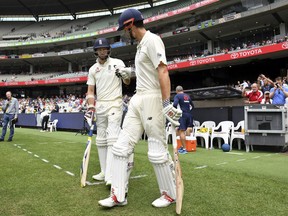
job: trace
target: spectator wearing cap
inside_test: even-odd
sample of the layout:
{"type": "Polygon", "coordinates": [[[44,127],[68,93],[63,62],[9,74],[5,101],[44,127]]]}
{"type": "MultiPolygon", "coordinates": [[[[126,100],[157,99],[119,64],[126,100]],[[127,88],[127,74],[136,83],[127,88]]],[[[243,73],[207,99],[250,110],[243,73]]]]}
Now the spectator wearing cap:
{"type": "Polygon", "coordinates": [[[272,104],[272,100],[270,98],[270,92],[269,91],[265,91],[264,94],[264,96],[261,102],[261,104],[272,104]]]}
{"type": "Polygon", "coordinates": [[[283,85],[282,78],[280,77],[278,77],[274,80],[276,81],[274,86],[275,87],[270,90],[270,97],[272,100],[272,104],[277,105],[284,105],[286,97],[288,97],[288,88],[284,86],[283,85]]]}
{"type": "Polygon", "coordinates": [[[251,86],[251,91],[246,91],[246,89],[243,89],[242,94],[242,96],[248,98],[248,100],[243,101],[247,104],[260,104],[262,101],[263,95],[262,91],[259,91],[257,83],[253,83],[251,86]]]}

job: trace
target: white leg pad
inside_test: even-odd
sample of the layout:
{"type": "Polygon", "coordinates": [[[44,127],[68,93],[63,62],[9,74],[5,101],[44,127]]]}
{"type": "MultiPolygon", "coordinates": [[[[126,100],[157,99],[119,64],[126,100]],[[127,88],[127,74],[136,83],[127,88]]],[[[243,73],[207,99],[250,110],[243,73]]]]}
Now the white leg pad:
{"type": "Polygon", "coordinates": [[[116,155],[115,154],[113,158],[112,177],[113,175],[112,180],[111,193],[114,194],[119,202],[123,202],[125,199],[126,188],[125,185],[127,178],[127,169],[128,157],[120,157],[116,155]]]}
{"type": "Polygon", "coordinates": [[[106,167],[107,150],[107,140],[105,139],[103,139],[96,137],[96,144],[98,151],[98,155],[100,164],[101,172],[103,172],[105,175],[106,167]]]}
{"type": "Polygon", "coordinates": [[[113,157],[112,151],[112,147],[116,142],[118,138],[120,131],[120,123],[116,121],[114,122],[110,122],[108,123],[107,132],[107,146],[108,144],[107,152],[106,165],[105,180],[106,182],[110,182],[111,184],[112,178],[112,155],[113,157]]]}
{"type": "Polygon", "coordinates": [[[118,140],[115,138],[107,138],[107,154],[106,163],[105,180],[107,182],[111,182],[112,180],[112,160],[113,156],[112,152],[112,148],[113,144],[118,140]]]}
{"type": "Polygon", "coordinates": [[[113,157],[112,162],[113,166],[112,167],[112,180],[111,193],[116,196],[119,202],[123,202],[125,199],[125,195],[128,191],[128,180],[134,163],[133,162],[133,150],[129,144],[129,138],[127,134],[123,133],[112,148],[113,157]]]}
{"type": "Polygon", "coordinates": [[[128,187],[130,175],[133,169],[134,165],[134,153],[133,153],[131,154],[130,154],[128,158],[127,169],[127,173],[125,185],[125,191],[126,189],[125,193],[128,193],[128,187]]]}
{"type": "Polygon", "coordinates": [[[170,155],[168,151],[167,144],[153,138],[148,138],[148,157],[154,168],[161,195],[166,194],[173,199],[176,199],[176,188],[175,179],[174,164],[170,155]]]}

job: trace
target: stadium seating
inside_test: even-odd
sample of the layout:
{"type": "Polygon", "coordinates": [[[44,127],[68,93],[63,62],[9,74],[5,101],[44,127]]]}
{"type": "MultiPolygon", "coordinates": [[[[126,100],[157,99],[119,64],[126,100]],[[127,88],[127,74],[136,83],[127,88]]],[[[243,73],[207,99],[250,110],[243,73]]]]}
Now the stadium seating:
{"type": "Polygon", "coordinates": [[[209,147],[210,130],[214,127],[215,127],[216,123],[213,121],[204,121],[201,125],[200,127],[194,127],[193,129],[193,133],[196,138],[199,137],[200,139],[201,146],[204,147],[205,144],[205,148],[208,149],[209,147]]]}
{"type": "Polygon", "coordinates": [[[221,139],[225,140],[224,141],[224,143],[228,144],[230,139],[230,132],[234,126],[234,123],[231,121],[221,121],[216,127],[212,127],[211,136],[210,150],[211,149],[213,149],[213,140],[216,138],[218,142],[218,148],[221,149],[221,139]]]}
{"type": "Polygon", "coordinates": [[[48,127],[50,132],[57,131],[57,127],[58,119],[53,120],[51,123],[51,121],[49,122],[47,127],[48,127]]]}
{"type": "Polygon", "coordinates": [[[230,145],[230,150],[232,150],[233,142],[235,140],[237,140],[238,148],[238,150],[241,150],[241,141],[244,141],[245,146],[246,148],[246,152],[249,152],[249,149],[250,147],[253,152],[253,145],[250,145],[250,146],[245,143],[245,138],[244,127],[244,120],[239,122],[238,122],[237,126],[232,128],[231,132],[230,145]]]}
{"type": "Polygon", "coordinates": [[[168,143],[172,143],[172,138],[173,140],[172,133],[172,126],[170,122],[169,122],[166,127],[166,131],[165,129],[166,135],[166,141],[167,145],[168,143]]]}

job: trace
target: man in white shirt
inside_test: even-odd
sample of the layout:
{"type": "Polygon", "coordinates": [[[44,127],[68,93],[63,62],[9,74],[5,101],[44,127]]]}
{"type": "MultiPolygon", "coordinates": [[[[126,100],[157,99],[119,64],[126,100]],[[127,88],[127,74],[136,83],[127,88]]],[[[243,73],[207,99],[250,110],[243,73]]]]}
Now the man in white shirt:
{"type": "Polygon", "coordinates": [[[43,132],[47,131],[49,119],[50,117],[48,110],[49,109],[44,108],[40,115],[41,121],[41,131],[39,132],[43,132]]]}
{"type": "Polygon", "coordinates": [[[6,96],[7,100],[5,100],[2,106],[2,109],[4,113],[3,120],[3,126],[2,133],[0,138],[0,142],[5,140],[4,139],[7,131],[7,127],[9,123],[10,125],[10,132],[9,137],[7,141],[10,142],[12,141],[14,134],[14,126],[13,124],[17,121],[18,117],[19,108],[19,104],[17,99],[13,97],[11,91],[7,91],[6,94],[6,96]]]}
{"type": "Polygon", "coordinates": [[[165,138],[165,116],[173,125],[179,125],[178,121],[182,112],[173,107],[170,103],[170,81],[164,45],[160,37],[148,31],[144,28],[142,15],[137,9],[127,9],[120,15],[118,30],[125,30],[125,33],[130,35],[131,38],[135,38],[138,42],[135,59],[136,89],[136,94],[131,98],[126,116],[118,139],[112,149],[113,155],[112,181],[111,192],[109,197],[98,202],[101,206],[108,207],[127,205],[128,182],[126,180],[129,175],[127,171],[127,164],[137,142],[138,142],[144,131],[148,137],[148,158],[154,168],[160,191],[160,197],[151,204],[156,207],[165,207],[175,202],[176,196],[176,191],[174,171],[174,164],[169,153],[165,138]]]}
{"type": "Polygon", "coordinates": [[[84,117],[89,118],[93,116],[96,111],[96,120],[97,130],[96,145],[97,145],[101,171],[99,174],[93,176],[93,179],[98,180],[105,180],[107,185],[111,185],[111,165],[112,155],[111,148],[116,141],[119,134],[122,115],[122,79],[125,84],[130,84],[131,70],[121,74],[118,71],[126,66],[122,60],[110,57],[110,45],[107,39],[103,38],[98,38],[94,45],[95,56],[97,56],[96,62],[89,70],[88,79],[87,81],[88,89],[86,98],[88,110],[84,117]],[[97,99],[96,108],[95,105],[95,95],[97,99]],[[96,86],[96,92],[94,91],[96,86]]]}

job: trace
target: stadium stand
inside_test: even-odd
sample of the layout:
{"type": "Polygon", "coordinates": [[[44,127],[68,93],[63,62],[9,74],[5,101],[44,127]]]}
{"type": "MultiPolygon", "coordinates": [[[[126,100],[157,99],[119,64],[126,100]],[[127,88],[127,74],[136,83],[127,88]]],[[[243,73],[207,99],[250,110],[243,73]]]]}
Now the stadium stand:
{"type": "MultiPolygon", "coordinates": [[[[269,1],[265,0],[249,2],[237,0],[221,2],[216,0],[194,1],[188,1],[175,2],[141,10],[148,21],[147,26],[152,31],[157,33],[162,37],[167,49],[167,57],[169,61],[172,81],[172,87],[182,80],[185,89],[191,89],[191,80],[196,80],[192,88],[211,87],[219,85],[229,85],[243,79],[239,72],[247,63],[251,68],[252,73],[248,74],[248,79],[255,79],[259,70],[251,62],[252,56],[244,59],[217,63],[209,62],[219,57],[232,55],[236,56],[245,53],[257,52],[256,48],[263,48],[287,41],[287,33],[280,21],[279,16],[287,27],[288,20],[286,10],[287,2],[283,0],[269,1]],[[188,62],[188,65],[196,60],[200,65],[181,67],[182,63],[188,62]],[[224,78],[233,68],[235,75],[224,78]],[[269,13],[272,7],[279,17],[269,13]],[[172,11],[177,14],[172,17],[165,15],[172,11]],[[195,7],[192,11],[186,10],[191,6],[195,7]],[[245,30],[246,24],[250,27],[245,30]],[[261,21],[257,18],[261,16],[261,21]]],[[[133,64],[134,50],[134,43],[123,38],[122,32],[115,32],[115,28],[119,14],[71,20],[52,20],[42,21],[40,16],[38,22],[12,22],[16,26],[11,29],[11,22],[4,22],[0,27],[2,36],[25,34],[33,35],[31,41],[25,39],[8,41],[4,40],[0,41],[1,80],[11,81],[12,75],[16,76],[15,81],[25,81],[36,80],[57,79],[78,77],[82,76],[78,71],[83,71],[83,77],[95,60],[92,48],[95,35],[88,36],[95,31],[97,35],[102,35],[109,38],[113,46],[112,55],[122,59],[129,65],[133,64]],[[28,78],[25,74],[31,74],[28,78]],[[8,47],[11,42],[12,46],[8,47]]],[[[85,81],[83,80],[76,84],[85,90],[85,81]]],[[[285,52],[277,53],[277,59],[281,60],[285,52]]],[[[255,57],[262,64],[263,54],[255,57]]],[[[279,75],[284,68],[278,64],[279,75]]],[[[269,75],[273,71],[264,71],[269,75]]],[[[128,91],[132,91],[133,87],[128,87],[128,91]]],[[[274,54],[266,54],[269,58],[274,54]]],[[[59,91],[63,87],[56,87],[59,91]]]]}

